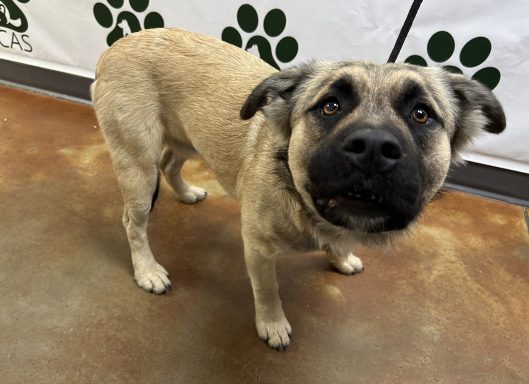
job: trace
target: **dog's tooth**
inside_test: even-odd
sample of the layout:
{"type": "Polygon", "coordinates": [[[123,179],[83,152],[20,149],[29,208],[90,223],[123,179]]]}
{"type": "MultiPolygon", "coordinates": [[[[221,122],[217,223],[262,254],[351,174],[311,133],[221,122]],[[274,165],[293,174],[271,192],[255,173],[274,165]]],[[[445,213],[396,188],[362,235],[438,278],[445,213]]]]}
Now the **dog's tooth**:
{"type": "Polygon", "coordinates": [[[337,206],[337,201],[334,199],[330,199],[328,203],[328,207],[331,208],[333,208],[337,206]]]}

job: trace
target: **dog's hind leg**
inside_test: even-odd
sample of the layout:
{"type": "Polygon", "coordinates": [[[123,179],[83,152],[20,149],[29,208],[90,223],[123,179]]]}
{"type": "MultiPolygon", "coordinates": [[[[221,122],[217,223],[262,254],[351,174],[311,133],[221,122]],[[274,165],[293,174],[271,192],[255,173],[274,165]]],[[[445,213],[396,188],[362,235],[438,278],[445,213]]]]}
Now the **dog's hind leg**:
{"type": "Polygon", "coordinates": [[[148,220],[154,193],[155,193],[158,175],[158,171],[157,167],[152,167],[148,169],[137,167],[131,167],[120,172],[118,178],[125,204],[123,218],[123,222],[127,235],[130,246],[135,279],[138,285],[144,289],[157,294],[163,293],[172,286],[168,277],[168,272],[160,265],[156,261],[150,248],[147,233],[148,220]]]}
{"type": "Polygon", "coordinates": [[[188,204],[192,204],[205,199],[208,193],[204,189],[187,184],[182,178],[181,173],[181,169],[188,156],[186,156],[186,150],[176,152],[168,148],[166,148],[162,156],[161,167],[167,181],[172,188],[179,200],[188,204]]]}
{"type": "Polygon", "coordinates": [[[124,202],[123,222],[130,246],[135,279],[138,285],[148,291],[158,294],[163,293],[171,287],[167,271],[157,263],[150,248],[147,233],[148,220],[157,186],[159,175],[159,162],[162,150],[163,125],[156,119],[134,119],[119,122],[111,118],[105,121],[99,121],[109,147],[114,167],[124,202]]]}

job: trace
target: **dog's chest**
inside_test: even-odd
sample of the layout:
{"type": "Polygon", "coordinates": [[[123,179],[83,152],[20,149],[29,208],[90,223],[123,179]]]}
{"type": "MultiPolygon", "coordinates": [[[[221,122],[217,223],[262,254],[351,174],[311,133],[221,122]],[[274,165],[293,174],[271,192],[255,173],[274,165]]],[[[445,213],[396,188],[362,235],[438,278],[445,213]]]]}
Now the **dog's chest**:
{"type": "Polygon", "coordinates": [[[275,228],[275,236],[278,243],[282,245],[282,248],[288,249],[296,251],[311,251],[319,249],[318,243],[314,236],[314,234],[308,231],[304,230],[300,230],[295,226],[289,223],[291,225],[286,225],[283,223],[275,228]]]}

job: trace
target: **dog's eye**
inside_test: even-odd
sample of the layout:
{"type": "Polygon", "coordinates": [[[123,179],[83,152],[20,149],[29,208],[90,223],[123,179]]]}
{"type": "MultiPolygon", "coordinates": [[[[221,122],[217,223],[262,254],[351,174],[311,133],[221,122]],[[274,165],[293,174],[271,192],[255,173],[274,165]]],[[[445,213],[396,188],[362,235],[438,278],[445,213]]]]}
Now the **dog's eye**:
{"type": "Polygon", "coordinates": [[[431,122],[431,119],[429,114],[427,110],[424,106],[418,105],[413,110],[411,114],[411,118],[417,123],[423,125],[425,125],[431,122]]]}
{"type": "Polygon", "coordinates": [[[324,102],[321,107],[321,112],[323,115],[330,116],[334,115],[339,112],[340,107],[338,102],[339,101],[333,98],[324,102]]]}

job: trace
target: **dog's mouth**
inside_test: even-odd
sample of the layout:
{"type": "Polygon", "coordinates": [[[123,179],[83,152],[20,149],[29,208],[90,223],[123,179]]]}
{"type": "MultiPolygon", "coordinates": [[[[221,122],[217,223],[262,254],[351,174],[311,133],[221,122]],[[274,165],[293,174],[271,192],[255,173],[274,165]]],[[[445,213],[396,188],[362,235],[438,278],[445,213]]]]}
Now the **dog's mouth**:
{"type": "Polygon", "coordinates": [[[345,206],[355,207],[359,209],[368,208],[370,209],[379,206],[382,202],[382,198],[377,192],[368,190],[367,189],[353,188],[353,189],[344,191],[328,197],[323,197],[317,198],[313,196],[316,205],[324,209],[333,209],[345,206]]]}
{"type": "Polygon", "coordinates": [[[315,194],[312,195],[314,205],[319,214],[325,219],[335,225],[367,232],[378,232],[384,229],[381,223],[385,222],[386,215],[382,196],[375,190],[356,186],[322,196],[315,194]]]}
{"type": "Polygon", "coordinates": [[[339,189],[335,192],[327,193],[323,194],[319,193],[311,193],[314,206],[321,217],[332,224],[352,230],[370,233],[377,233],[390,231],[404,229],[415,216],[416,212],[402,211],[398,208],[402,203],[400,197],[382,193],[383,189],[372,187],[359,185],[355,185],[345,188],[339,189]]]}

